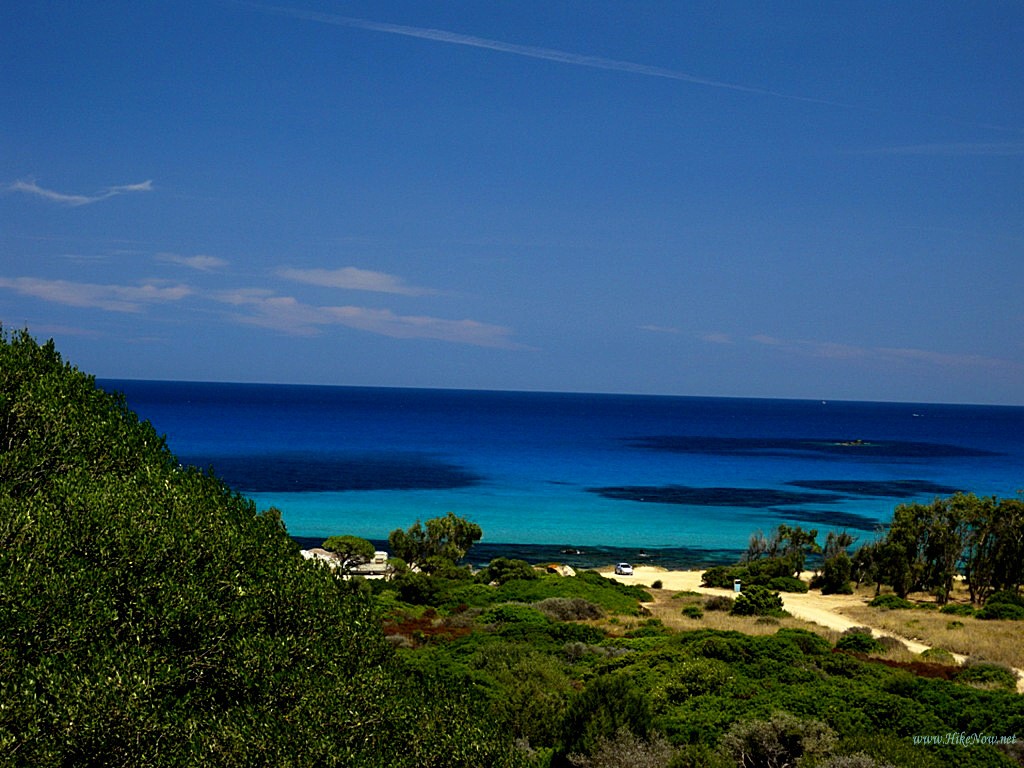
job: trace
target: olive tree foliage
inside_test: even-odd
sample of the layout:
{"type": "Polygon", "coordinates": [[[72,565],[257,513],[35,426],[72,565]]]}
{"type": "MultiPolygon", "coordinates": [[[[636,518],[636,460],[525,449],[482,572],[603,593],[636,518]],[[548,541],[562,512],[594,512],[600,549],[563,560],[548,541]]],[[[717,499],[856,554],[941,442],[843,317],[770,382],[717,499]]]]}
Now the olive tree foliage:
{"type": "Polygon", "coordinates": [[[653,733],[647,738],[638,737],[626,728],[622,727],[612,736],[599,736],[596,740],[591,755],[571,754],[568,759],[573,768],[620,768],[625,765],[634,768],[668,768],[676,752],[661,734],[653,733]]]}
{"type": "Polygon", "coordinates": [[[790,526],[786,524],[780,524],[768,538],[760,530],[751,536],[743,561],[748,566],[763,560],[778,562],[781,569],[780,575],[799,577],[809,555],[821,553],[821,549],[817,542],[817,529],[805,530],[799,526],[790,526]]]}
{"type": "Polygon", "coordinates": [[[23,765],[290,765],[394,766],[516,764],[516,752],[473,713],[473,703],[457,690],[437,705],[436,686],[411,679],[386,643],[370,598],[332,572],[304,562],[274,509],[263,513],[210,474],[179,465],[160,435],[127,408],[124,399],[98,390],[93,378],[64,363],[51,342],[38,345],[27,332],[0,331],[0,753],[23,765]]]}
{"type": "Polygon", "coordinates": [[[778,712],[765,720],[746,720],[734,724],[721,738],[720,747],[735,763],[738,768],[791,768],[799,764],[800,758],[823,757],[831,753],[837,742],[836,734],[830,727],[820,721],[800,719],[786,712],[778,712]]]}
{"type": "Polygon", "coordinates": [[[473,544],[482,538],[482,528],[478,525],[449,512],[443,517],[428,519],[424,524],[419,521],[406,530],[398,529],[391,532],[388,539],[391,552],[410,566],[429,571],[458,562],[466,555],[473,544]]]}
{"type": "Polygon", "coordinates": [[[845,531],[838,533],[830,531],[827,535],[826,542],[823,553],[823,560],[822,571],[813,578],[811,582],[812,587],[821,589],[823,594],[848,594],[853,592],[850,582],[853,571],[853,562],[848,553],[848,548],[854,543],[854,537],[845,531]]]}
{"type": "Polygon", "coordinates": [[[1019,591],[1024,584],[1024,499],[980,498],[972,494],[956,494],[947,498],[938,498],[928,504],[905,504],[897,507],[887,533],[883,538],[861,548],[854,556],[854,574],[857,578],[891,586],[896,594],[904,598],[911,592],[932,591],[941,605],[947,601],[957,574],[963,574],[973,601],[982,603],[993,593],[1000,590],[1019,591]]]}
{"type": "Polygon", "coordinates": [[[372,543],[365,539],[350,535],[331,536],[321,544],[323,549],[336,554],[343,570],[347,572],[360,565],[370,562],[374,557],[375,549],[372,543]]]}
{"type": "Polygon", "coordinates": [[[1024,497],[999,499],[989,498],[976,499],[966,509],[968,527],[963,558],[965,578],[973,601],[983,603],[995,592],[1004,591],[1019,593],[1024,585],[1024,497]]]}

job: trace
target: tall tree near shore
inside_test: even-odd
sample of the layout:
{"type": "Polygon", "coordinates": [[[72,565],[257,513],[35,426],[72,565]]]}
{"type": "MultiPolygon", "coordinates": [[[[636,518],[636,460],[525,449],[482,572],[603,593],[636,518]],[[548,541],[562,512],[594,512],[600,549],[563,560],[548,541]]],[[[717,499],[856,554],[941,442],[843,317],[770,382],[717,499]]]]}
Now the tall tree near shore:
{"type": "Polygon", "coordinates": [[[968,530],[963,558],[964,574],[973,602],[984,603],[993,592],[1003,590],[1018,592],[1024,583],[1024,499],[1019,497],[1014,499],[977,498],[971,497],[973,502],[967,509],[968,530]]]}
{"type": "Polygon", "coordinates": [[[854,537],[845,531],[838,533],[830,531],[827,535],[826,542],[823,552],[823,565],[821,574],[811,581],[811,586],[820,588],[823,594],[848,594],[852,592],[850,581],[853,565],[847,550],[854,543],[854,537]]]}
{"type": "Polygon", "coordinates": [[[337,555],[340,562],[340,566],[344,572],[349,573],[353,568],[369,562],[373,559],[375,552],[373,544],[365,539],[350,535],[331,536],[321,544],[324,549],[337,555]]]}
{"type": "Polygon", "coordinates": [[[482,530],[479,525],[448,512],[446,516],[427,520],[425,524],[418,521],[407,530],[397,529],[391,532],[388,540],[392,553],[412,566],[428,571],[437,564],[431,561],[441,561],[453,564],[465,557],[472,545],[482,538],[482,530]]]}

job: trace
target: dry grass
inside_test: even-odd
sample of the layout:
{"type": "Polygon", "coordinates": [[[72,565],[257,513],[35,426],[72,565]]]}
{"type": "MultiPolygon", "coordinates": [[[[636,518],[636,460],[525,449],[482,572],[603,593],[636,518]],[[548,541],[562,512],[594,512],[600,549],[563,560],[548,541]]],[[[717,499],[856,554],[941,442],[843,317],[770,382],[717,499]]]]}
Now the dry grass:
{"type": "Polygon", "coordinates": [[[1019,668],[1024,668],[1024,644],[1021,640],[1022,622],[983,620],[918,609],[904,610],[883,610],[864,606],[843,609],[843,614],[860,623],[880,628],[922,643],[931,647],[936,647],[967,656],[976,661],[991,661],[1007,664],[1019,668]]]}
{"type": "MultiPolygon", "coordinates": [[[[1024,644],[1021,640],[1022,622],[982,620],[942,613],[928,609],[882,610],[865,605],[842,608],[842,614],[861,624],[882,629],[929,646],[964,655],[975,661],[987,661],[1006,664],[1020,669],[1024,668],[1024,644]]],[[[667,627],[682,631],[705,628],[720,630],[733,630],[754,635],[772,634],[782,627],[807,629],[824,637],[833,644],[839,639],[839,633],[809,622],[790,617],[780,619],[775,624],[753,617],[733,616],[724,611],[705,611],[699,620],[682,614],[685,605],[704,605],[706,597],[697,595],[680,595],[670,590],[649,590],[655,601],[647,606],[652,616],[661,620],[667,627]]],[[[899,662],[918,661],[918,656],[905,647],[896,646],[871,656],[899,662]]],[[[920,604],[934,602],[930,596],[912,595],[911,600],[920,604]]],[[[862,589],[857,593],[869,601],[874,593],[873,589],[862,589]]],[[[953,595],[956,601],[966,601],[966,595],[958,592],[953,595]]]]}
{"type": "Polygon", "coordinates": [[[646,605],[652,616],[659,619],[670,629],[682,631],[700,629],[731,630],[753,635],[762,635],[773,634],[781,627],[807,629],[826,637],[830,637],[829,631],[818,625],[790,617],[777,619],[732,615],[726,611],[704,611],[702,618],[696,619],[683,615],[682,610],[685,605],[694,605],[703,606],[707,598],[703,595],[681,595],[670,590],[649,590],[656,602],[646,605]]]}

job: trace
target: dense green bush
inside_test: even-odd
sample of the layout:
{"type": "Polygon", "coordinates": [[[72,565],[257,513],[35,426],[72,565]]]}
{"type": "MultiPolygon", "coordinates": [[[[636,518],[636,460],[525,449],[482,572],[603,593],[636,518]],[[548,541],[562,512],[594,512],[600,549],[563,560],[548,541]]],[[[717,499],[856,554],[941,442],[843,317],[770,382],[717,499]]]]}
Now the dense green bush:
{"type": "Polygon", "coordinates": [[[721,742],[723,750],[742,768],[780,768],[797,764],[805,757],[809,759],[827,755],[834,749],[837,739],[834,730],[820,721],[801,719],[781,710],[765,720],[749,720],[736,723],[723,736],[721,742]]]}
{"type": "Polygon", "coordinates": [[[1008,602],[1001,602],[993,603],[989,600],[981,609],[977,611],[975,615],[978,619],[987,620],[1024,620],[1024,607],[1019,606],[1008,602]]]}
{"type": "Polygon", "coordinates": [[[864,653],[872,653],[881,651],[884,647],[880,640],[874,637],[870,629],[863,627],[852,627],[844,632],[836,643],[836,649],[864,653]]]}
{"type": "Polygon", "coordinates": [[[546,624],[550,621],[544,614],[532,607],[523,604],[507,603],[505,604],[497,605],[485,611],[480,617],[480,621],[486,624],[510,624],[515,623],[546,624]]]}
{"type": "Polygon", "coordinates": [[[821,590],[822,594],[852,594],[853,590],[851,583],[853,564],[849,555],[843,549],[825,558],[820,576],[813,580],[811,586],[821,590]]]}
{"type": "Polygon", "coordinates": [[[975,615],[980,619],[1024,620],[1024,597],[1016,592],[1008,590],[1001,590],[993,593],[989,596],[984,605],[975,615]]]}
{"type": "Polygon", "coordinates": [[[808,590],[808,584],[800,579],[789,576],[775,577],[769,580],[766,585],[768,589],[779,592],[806,593],[808,590]]]}
{"type": "Polygon", "coordinates": [[[1015,605],[1024,608],[1024,596],[1016,592],[1008,590],[1002,590],[991,593],[984,605],[998,604],[996,603],[1015,605]]]}
{"type": "Polygon", "coordinates": [[[570,621],[595,620],[604,617],[604,610],[594,603],[579,597],[566,598],[562,597],[550,597],[532,604],[536,609],[553,620],[565,622],[570,621]]]}
{"type": "Polygon", "coordinates": [[[783,602],[779,594],[761,586],[753,585],[746,588],[736,596],[734,604],[730,612],[734,615],[757,616],[770,616],[782,614],[783,602]]]}
{"type": "Polygon", "coordinates": [[[492,560],[489,565],[476,574],[476,579],[485,584],[496,583],[500,585],[515,579],[533,580],[538,578],[538,571],[527,562],[522,560],[499,557],[492,560]]]}
{"type": "Polygon", "coordinates": [[[911,602],[894,594],[883,594],[877,596],[870,601],[869,605],[884,610],[912,609],[915,605],[911,602]]]}
{"type": "Polygon", "coordinates": [[[1017,675],[1013,670],[1006,666],[998,664],[981,662],[967,665],[956,676],[956,681],[981,687],[988,687],[1010,691],[1016,691],[1017,675]]]}
{"type": "Polygon", "coordinates": [[[135,766],[278,765],[395,766],[521,764],[509,737],[476,713],[472,695],[440,678],[411,674],[394,656],[381,631],[370,593],[324,566],[303,561],[275,511],[262,513],[211,475],[180,466],[153,427],[130,412],[123,399],[97,389],[94,379],[63,363],[51,343],[39,346],[26,334],[0,333],[0,683],[0,754],[20,765],[131,765],[135,766]]]}
{"type": "Polygon", "coordinates": [[[973,606],[966,604],[947,604],[940,609],[940,613],[962,616],[972,616],[977,612],[973,606]]]}
{"type": "Polygon", "coordinates": [[[690,604],[683,607],[681,611],[682,615],[686,616],[692,619],[702,619],[704,612],[701,606],[697,604],[690,604]]]}

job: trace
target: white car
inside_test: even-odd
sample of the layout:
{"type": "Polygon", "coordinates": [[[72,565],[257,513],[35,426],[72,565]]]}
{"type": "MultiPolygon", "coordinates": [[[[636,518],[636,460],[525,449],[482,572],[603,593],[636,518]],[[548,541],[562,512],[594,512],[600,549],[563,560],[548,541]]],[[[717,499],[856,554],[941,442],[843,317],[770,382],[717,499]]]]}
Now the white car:
{"type": "Polygon", "coordinates": [[[615,575],[633,575],[633,567],[628,563],[618,563],[615,567],[615,575]]]}

